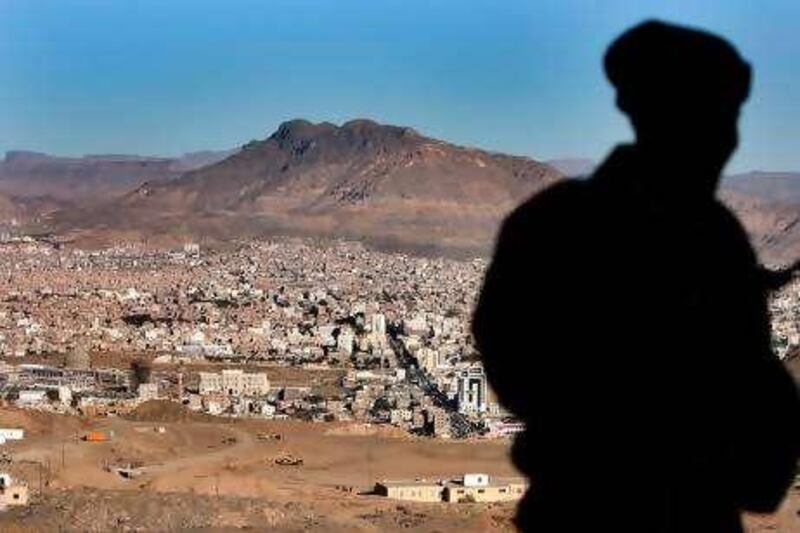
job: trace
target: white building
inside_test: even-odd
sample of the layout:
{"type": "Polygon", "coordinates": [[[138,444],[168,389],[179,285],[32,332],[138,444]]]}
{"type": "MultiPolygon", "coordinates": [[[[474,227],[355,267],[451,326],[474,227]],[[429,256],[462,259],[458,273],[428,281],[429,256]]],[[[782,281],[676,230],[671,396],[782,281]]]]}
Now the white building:
{"type": "Polygon", "coordinates": [[[421,336],[425,335],[429,332],[430,328],[424,316],[422,315],[418,315],[414,317],[403,321],[403,330],[406,335],[414,335],[421,336]]]}
{"type": "Polygon", "coordinates": [[[143,383],[139,384],[138,391],[138,399],[141,401],[145,401],[158,399],[158,383],[143,383]]]}
{"type": "Polygon", "coordinates": [[[6,441],[13,440],[22,440],[24,437],[24,429],[16,428],[0,428],[0,444],[4,444],[6,441]]]}
{"type": "Polygon", "coordinates": [[[467,487],[473,487],[488,486],[489,482],[489,477],[487,474],[477,473],[465,473],[463,476],[463,485],[467,487]]]}
{"type": "Polygon", "coordinates": [[[385,315],[380,313],[376,313],[371,316],[370,323],[370,327],[371,331],[370,336],[372,343],[377,347],[381,348],[387,345],[387,328],[385,315]]]}
{"type": "Polygon", "coordinates": [[[442,366],[444,358],[442,353],[438,350],[425,347],[421,347],[416,353],[415,355],[419,367],[428,373],[431,374],[438,368],[442,366]]]}
{"type": "Polygon", "coordinates": [[[321,346],[325,346],[332,347],[337,345],[337,342],[334,336],[334,333],[338,326],[332,325],[322,325],[318,327],[318,336],[319,342],[321,346]]]}
{"type": "Polygon", "coordinates": [[[457,378],[457,399],[459,412],[467,414],[480,413],[486,412],[488,403],[487,398],[487,381],[482,367],[471,367],[461,371],[457,378]]]}
{"type": "Polygon", "coordinates": [[[188,255],[198,255],[200,252],[200,244],[192,242],[184,243],[183,248],[184,253],[188,255]]]}
{"type": "Polygon", "coordinates": [[[355,337],[352,331],[345,328],[341,328],[339,335],[337,339],[337,350],[342,353],[348,356],[352,355],[355,341],[355,337]]]}
{"type": "Polygon", "coordinates": [[[275,415],[276,411],[276,407],[274,405],[264,402],[266,403],[261,404],[260,409],[260,414],[266,418],[271,418],[275,415]]]}
{"type": "Polygon", "coordinates": [[[20,390],[18,396],[17,405],[21,407],[33,407],[42,405],[47,402],[46,390],[20,390]]]}
{"type": "Polygon", "coordinates": [[[231,396],[262,396],[268,393],[270,386],[266,373],[245,373],[239,369],[226,369],[218,373],[200,372],[199,394],[206,394],[219,392],[231,396]]]}
{"type": "Polygon", "coordinates": [[[387,330],[386,325],[386,320],[385,316],[381,313],[376,313],[371,316],[371,330],[373,334],[380,335],[385,335],[387,330]]]}
{"type": "Polygon", "coordinates": [[[27,485],[22,484],[15,482],[9,474],[4,472],[0,472],[0,510],[3,510],[10,506],[14,506],[27,505],[28,501],[28,489],[27,485]]]}
{"type": "Polygon", "coordinates": [[[69,386],[58,386],[58,398],[62,405],[67,406],[71,405],[72,399],[72,390],[69,386]]]}

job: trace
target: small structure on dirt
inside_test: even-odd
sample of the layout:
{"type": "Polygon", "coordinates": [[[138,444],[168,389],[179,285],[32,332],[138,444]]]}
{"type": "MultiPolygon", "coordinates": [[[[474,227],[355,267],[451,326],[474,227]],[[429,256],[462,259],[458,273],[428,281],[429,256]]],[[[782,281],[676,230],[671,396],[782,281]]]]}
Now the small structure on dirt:
{"type": "Polygon", "coordinates": [[[94,431],[90,431],[83,436],[82,439],[87,442],[106,442],[110,440],[114,436],[112,431],[107,432],[95,430],[94,431]]]}
{"type": "Polygon", "coordinates": [[[13,440],[22,440],[24,437],[24,429],[16,428],[0,428],[0,444],[5,444],[6,441],[13,440]]]}
{"type": "Polygon", "coordinates": [[[145,473],[145,469],[140,466],[136,466],[130,465],[128,466],[124,466],[112,467],[112,470],[118,474],[121,477],[125,479],[134,479],[140,476],[145,473]]]}
{"type": "Polygon", "coordinates": [[[461,477],[448,480],[428,480],[424,479],[384,481],[375,484],[374,493],[380,495],[401,500],[425,502],[476,503],[487,502],[511,501],[520,499],[527,489],[527,481],[522,478],[491,478],[486,474],[466,474],[461,477]]]}
{"type": "Polygon", "coordinates": [[[0,473],[0,510],[4,510],[7,506],[14,506],[27,505],[28,501],[28,489],[27,485],[16,483],[8,473],[0,473]]]}
{"type": "Polygon", "coordinates": [[[304,462],[302,458],[295,456],[288,452],[285,452],[280,455],[272,459],[272,463],[279,466],[302,466],[304,462]]]}
{"type": "Polygon", "coordinates": [[[375,484],[374,494],[400,500],[423,502],[441,502],[443,498],[444,483],[440,480],[413,479],[415,480],[406,480],[384,481],[375,484]]]}
{"type": "Polygon", "coordinates": [[[453,480],[447,483],[443,492],[443,501],[453,503],[471,503],[511,501],[521,499],[527,489],[527,481],[523,478],[491,478],[485,474],[465,474],[461,480],[453,480]]]}

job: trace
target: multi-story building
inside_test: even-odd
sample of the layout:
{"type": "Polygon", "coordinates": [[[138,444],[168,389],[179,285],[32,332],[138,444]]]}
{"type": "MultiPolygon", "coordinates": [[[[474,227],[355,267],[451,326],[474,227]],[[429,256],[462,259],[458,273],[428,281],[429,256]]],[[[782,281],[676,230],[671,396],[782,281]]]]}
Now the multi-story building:
{"type": "Polygon", "coordinates": [[[487,393],[487,381],[482,367],[478,366],[465,369],[458,374],[457,381],[457,400],[459,412],[467,414],[482,413],[486,412],[488,406],[487,393]]]}
{"type": "Polygon", "coordinates": [[[238,369],[226,369],[218,373],[200,372],[200,376],[199,393],[202,395],[212,393],[222,393],[231,396],[261,396],[266,395],[269,391],[270,386],[266,373],[246,373],[242,370],[238,369]]]}
{"type": "Polygon", "coordinates": [[[450,438],[452,435],[452,427],[450,413],[444,409],[439,407],[434,407],[430,409],[429,414],[431,421],[433,436],[440,438],[450,438]]]}
{"type": "Polygon", "coordinates": [[[442,365],[443,358],[440,351],[426,347],[422,347],[416,352],[415,356],[419,367],[427,372],[431,374],[442,365]]]}
{"type": "Polygon", "coordinates": [[[138,399],[141,401],[145,401],[158,399],[158,383],[140,383],[138,389],[138,399]]]}

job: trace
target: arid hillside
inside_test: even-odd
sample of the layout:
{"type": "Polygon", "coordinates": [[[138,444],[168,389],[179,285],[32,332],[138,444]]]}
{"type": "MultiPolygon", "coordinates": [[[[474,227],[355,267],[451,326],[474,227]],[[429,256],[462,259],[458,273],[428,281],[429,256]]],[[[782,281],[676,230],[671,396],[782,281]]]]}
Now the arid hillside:
{"type": "MultiPolygon", "coordinates": [[[[155,244],[177,245],[187,240],[219,241],[276,235],[353,238],[378,246],[429,253],[485,254],[490,250],[499,222],[507,212],[535,192],[564,177],[562,163],[545,164],[531,159],[464,147],[427,137],[410,128],[380,124],[367,120],[354,120],[341,125],[295,120],[284,123],[265,140],[250,142],[237,151],[197,153],[180,161],[148,158],[82,159],[59,179],[34,179],[24,193],[30,203],[33,183],[70,183],[71,196],[51,191],[49,197],[75,203],[75,197],[93,200],[34,212],[46,214],[36,230],[66,235],[84,245],[102,245],[122,240],[142,240],[155,244]]],[[[797,175],[756,173],[725,179],[720,197],[739,215],[766,263],[786,263],[800,256],[800,196],[797,175]]],[[[11,164],[36,168],[50,161],[31,154],[11,157],[11,164]]],[[[589,160],[567,160],[569,167],[591,168],[589,160]]]]}
{"type": "Polygon", "coordinates": [[[146,183],[122,198],[88,211],[62,213],[52,221],[57,231],[76,230],[135,231],[149,239],[187,234],[211,238],[228,238],[276,233],[363,238],[377,244],[395,244],[413,247],[487,249],[501,216],[532,192],[561,177],[552,167],[526,158],[491,153],[431,139],[408,128],[381,125],[367,120],[355,120],[340,126],[296,120],[282,124],[269,138],[245,145],[240,152],[216,164],[192,171],[171,182],[146,183]]]}

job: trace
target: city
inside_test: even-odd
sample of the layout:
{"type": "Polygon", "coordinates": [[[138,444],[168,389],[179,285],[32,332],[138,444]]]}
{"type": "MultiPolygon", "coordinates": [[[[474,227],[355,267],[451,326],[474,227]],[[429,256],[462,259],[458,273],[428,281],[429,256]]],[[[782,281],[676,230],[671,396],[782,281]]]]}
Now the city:
{"type": "Polygon", "coordinates": [[[316,244],[290,240],[246,243],[234,251],[208,252],[188,243],[182,250],[161,252],[130,248],[88,252],[62,249],[22,239],[9,241],[2,246],[4,300],[0,312],[0,345],[5,359],[0,380],[5,398],[20,405],[77,414],[112,408],[117,413],[150,399],[169,399],[215,415],[290,418],[321,421],[338,420],[397,425],[415,434],[440,437],[501,436],[521,429],[496,402],[475,354],[469,335],[469,318],[484,262],[421,258],[370,251],[360,244],[341,242],[316,244]],[[287,366],[308,377],[306,382],[281,383],[279,378],[287,366]],[[133,363],[148,367],[146,381],[137,378],[133,363]]]}
{"type": "MultiPolygon", "coordinates": [[[[451,438],[506,436],[522,429],[497,402],[487,382],[469,334],[469,318],[485,264],[483,260],[460,261],[377,252],[354,242],[281,240],[242,243],[231,250],[207,250],[192,242],[173,252],[131,247],[94,251],[71,250],[29,239],[10,239],[1,245],[3,300],[0,304],[0,349],[3,355],[0,379],[4,401],[21,406],[73,414],[123,413],[148,400],[167,399],[210,415],[390,424],[416,435],[451,438]]],[[[800,346],[800,286],[796,283],[776,294],[772,301],[775,350],[782,359],[800,346]]]]}
{"type": "Polygon", "coordinates": [[[800,181],[797,2],[599,2],[395,2],[295,0],[288,2],[102,2],[63,0],[56,2],[0,2],[0,478],[0,531],[438,531],[800,531],[800,388],[800,181]]]}
{"type": "MultiPolygon", "coordinates": [[[[292,481],[292,471],[305,470],[304,486],[318,486],[338,514],[349,515],[337,507],[352,498],[371,509],[384,508],[363,493],[428,505],[434,502],[514,502],[528,484],[507,463],[509,437],[525,428],[499,405],[487,381],[469,331],[470,316],[487,261],[435,258],[377,251],[357,242],[281,238],[262,241],[242,241],[215,249],[191,242],[171,250],[128,245],[99,250],[74,249],[52,240],[7,236],[0,246],[0,392],[5,408],[3,438],[6,444],[0,505],[15,506],[56,498],[72,517],[93,498],[90,487],[119,490],[115,503],[138,481],[143,488],[167,479],[171,492],[188,490],[242,497],[239,477],[292,481]],[[425,442],[474,443],[448,451],[436,465],[424,466],[425,442]],[[401,469],[378,459],[373,447],[384,448],[394,439],[396,454],[415,456],[401,469]],[[54,428],[45,441],[38,440],[29,420],[13,413],[41,413],[54,428]],[[337,453],[327,446],[358,456],[349,460],[356,471],[338,472],[334,466],[314,466],[315,461],[334,461],[337,453]],[[179,475],[170,464],[168,441],[175,438],[193,443],[173,460],[193,475],[179,475]],[[94,468],[107,474],[86,487],[64,457],[82,472],[94,468]],[[144,454],[139,441],[149,432],[163,442],[144,454]],[[253,464],[244,474],[230,474],[232,460],[253,464]],[[346,444],[335,441],[318,451],[319,439],[345,439],[346,444]],[[478,450],[494,459],[475,461],[478,450]],[[227,427],[225,421],[256,425],[227,427]],[[198,441],[215,450],[210,457],[198,441]],[[319,480],[314,472],[320,469],[328,474],[319,480]],[[353,439],[367,439],[353,449],[353,439]],[[209,427],[217,436],[208,442],[209,427]]],[[[800,283],[794,282],[771,298],[774,350],[784,360],[796,359],[800,350],[800,283]]],[[[407,512],[390,509],[369,518],[405,522],[407,512]]],[[[281,501],[271,490],[259,489],[257,502],[281,501]]],[[[434,516],[452,521],[457,508],[443,508],[434,516]]],[[[219,524],[219,515],[197,524],[219,524]]],[[[476,515],[463,517],[472,528],[476,515]]]]}

